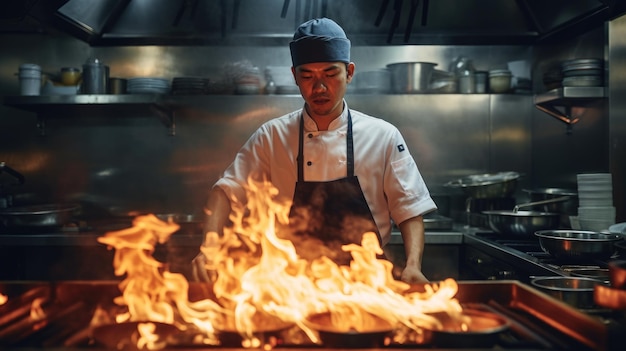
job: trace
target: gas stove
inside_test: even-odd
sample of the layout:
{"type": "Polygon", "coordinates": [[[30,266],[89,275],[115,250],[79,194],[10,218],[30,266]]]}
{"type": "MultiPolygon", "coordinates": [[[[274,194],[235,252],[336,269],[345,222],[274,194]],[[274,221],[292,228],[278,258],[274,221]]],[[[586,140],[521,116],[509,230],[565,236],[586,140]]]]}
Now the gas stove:
{"type": "Polygon", "coordinates": [[[593,260],[588,262],[575,262],[559,260],[544,252],[541,247],[538,239],[532,236],[524,237],[513,237],[507,236],[487,230],[476,229],[467,231],[464,236],[465,250],[464,260],[478,278],[491,280],[508,279],[517,279],[528,284],[533,277],[540,276],[585,276],[603,280],[608,274],[608,267],[606,261],[593,260]]]}
{"type": "MultiPolygon", "coordinates": [[[[622,349],[621,337],[626,329],[623,323],[617,321],[605,322],[560,303],[516,281],[504,281],[478,282],[459,282],[459,289],[456,296],[464,308],[484,311],[498,316],[507,321],[508,329],[487,339],[473,337],[472,332],[465,336],[452,334],[451,338],[456,340],[456,346],[444,347],[448,349],[498,350],[585,350],[616,351],[622,349]],[[477,343],[471,348],[470,343],[477,343]]],[[[0,292],[8,298],[8,302],[0,306],[0,347],[6,350],[22,351],[29,350],[105,350],[104,346],[93,338],[95,330],[90,321],[96,309],[105,310],[113,306],[113,300],[120,293],[117,281],[83,281],[79,282],[0,282],[0,292]],[[44,313],[36,317],[29,313],[35,300],[39,300],[44,313]]],[[[277,349],[317,350],[324,349],[347,349],[294,340],[291,331],[287,330],[276,335],[279,342],[273,345],[277,349]]],[[[207,349],[207,345],[195,344],[183,337],[170,339],[168,350],[207,349]]],[[[439,348],[438,344],[391,344],[384,347],[363,347],[367,349],[405,350],[408,348],[439,348]]],[[[190,300],[207,298],[207,285],[192,282],[189,287],[190,300]]],[[[241,347],[221,345],[210,349],[245,350],[241,347]]],[[[421,289],[421,285],[415,285],[411,289],[421,289]]]]}

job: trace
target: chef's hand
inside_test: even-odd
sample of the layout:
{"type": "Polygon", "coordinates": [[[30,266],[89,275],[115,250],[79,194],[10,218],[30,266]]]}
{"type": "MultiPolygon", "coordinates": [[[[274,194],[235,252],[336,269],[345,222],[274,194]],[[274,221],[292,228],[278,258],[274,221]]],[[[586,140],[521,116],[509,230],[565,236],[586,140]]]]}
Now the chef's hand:
{"type": "Polygon", "coordinates": [[[214,281],[206,268],[206,257],[201,251],[192,261],[192,276],[195,282],[212,282],[214,281]]]}
{"type": "Polygon", "coordinates": [[[421,271],[421,270],[416,267],[412,266],[408,266],[402,271],[400,279],[404,282],[411,284],[421,283],[425,283],[429,282],[429,281],[421,271]]]}

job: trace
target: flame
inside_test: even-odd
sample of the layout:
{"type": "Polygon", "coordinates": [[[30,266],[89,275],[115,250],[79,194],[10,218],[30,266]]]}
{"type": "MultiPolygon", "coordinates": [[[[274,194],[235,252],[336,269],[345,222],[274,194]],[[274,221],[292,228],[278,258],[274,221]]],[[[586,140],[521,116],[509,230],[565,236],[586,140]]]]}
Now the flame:
{"type": "MultiPolygon", "coordinates": [[[[361,244],[344,245],[342,249],[350,253],[353,258],[349,266],[339,266],[325,256],[310,262],[297,256],[293,242],[287,239],[290,203],[276,201],[277,190],[269,183],[249,180],[247,192],[247,207],[233,200],[232,227],[226,229],[222,236],[212,232],[206,233],[204,244],[199,248],[207,259],[206,269],[216,274],[212,287],[217,300],[188,301],[188,283],[183,275],[169,272],[166,266],[152,257],[157,242],[164,244],[179,226],[172,222],[163,222],[153,215],[139,216],[134,220],[132,228],[107,233],[98,241],[116,249],[114,260],[115,274],[127,276],[119,285],[123,295],[115,300],[117,304],[128,306],[128,311],[117,316],[117,321],[152,321],[173,324],[183,330],[192,325],[206,333],[206,343],[220,343],[215,331],[235,329],[243,338],[243,347],[258,347],[261,343],[254,331],[297,325],[315,344],[320,342],[318,336],[307,321],[307,317],[322,313],[330,313],[332,326],[339,330],[366,331],[373,326],[365,315],[374,315],[386,321],[389,325],[420,333],[422,328],[441,329],[442,325],[433,313],[444,312],[459,320],[463,309],[455,296],[458,290],[456,280],[447,279],[437,284],[425,284],[423,292],[407,292],[410,285],[393,279],[391,262],[376,258],[382,251],[375,233],[364,233],[361,244]]],[[[407,340],[403,335],[396,340],[407,340]]]]}
{"type": "Polygon", "coordinates": [[[32,302],[30,312],[30,318],[34,321],[40,321],[45,319],[46,318],[46,314],[42,306],[43,302],[47,299],[41,298],[37,298],[32,302]]]}
{"type": "Polygon", "coordinates": [[[4,295],[5,294],[0,293],[0,305],[4,305],[8,300],[8,296],[4,295]]]}
{"type": "Polygon", "coordinates": [[[161,340],[161,342],[159,335],[155,334],[156,326],[154,323],[139,323],[137,326],[137,330],[139,333],[139,337],[137,341],[137,346],[139,350],[145,348],[151,350],[158,350],[163,348],[166,346],[166,342],[161,340]]]}

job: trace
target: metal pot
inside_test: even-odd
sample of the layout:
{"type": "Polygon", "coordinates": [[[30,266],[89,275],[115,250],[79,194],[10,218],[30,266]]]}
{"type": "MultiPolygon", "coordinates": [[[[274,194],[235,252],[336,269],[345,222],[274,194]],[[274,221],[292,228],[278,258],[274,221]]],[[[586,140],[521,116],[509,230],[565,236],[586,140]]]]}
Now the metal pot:
{"type": "Polygon", "coordinates": [[[592,309],[597,307],[594,301],[594,292],[595,286],[604,284],[602,281],[594,279],[578,277],[565,277],[559,276],[557,277],[537,277],[530,281],[532,285],[545,293],[574,307],[581,309],[592,309]]]}
{"type": "Polygon", "coordinates": [[[400,94],[413,93],[422,93],[428,91],[429,89],[432,76],[436,63],[422,62],[405,62],[403,63],[396,63],[388,64],[387,68],[391,74],[391,84],[392,92],[400,94]]]}
{"type": "Polygon", "coordinates": [[[536,202],[553,199],[561,197],[569,197],[569,199],[565,201],[559,202],[544,203],[536,206],[532,209],[534,210],[546,212],[553,212],[571,215],[577,215],[578,199],[576,190],[561,188],[538,188],[536,189],[523,189],[524,192],[528,193],[531,202],[536,202]]]}
{"type": "Polygon", "coordinates": [[[615,243],[623,239],[620,235],[588,231],[574,230],[545,230],[543,231],[538,231],[534,234],[539,238],[540,245],[545,252],[559,259],[583,261],[598,260],[606,260],[616,253],[615,243]]]}
{"type": "Polygon", "coordinates": [[[530,211],[517,211],[496,210],[482,212],[487,215],[490,228],[496,232],[502,234],[516,236],[522,236],[526,237],[531,236],[537,231],[559,228],[559,214],[553,213],[530,211]]]}
{"type": "Polygon", "coordinates": [[[516,172],[501,172],[497,173],[491,173],[472,175],[449,182],[443,185],[447,187],[462,189],[465,192],[467,196],[475,199],[494,198],[505,198],[510,196],[515,191],[520,174],[516,172]]]}
{"type": "Polygon", "coordinates": [[[80,210],[80,205],[76,204],[56,204],[48,204],[24,206],[17,206],[8,208],[0,211],[0,222],[6,227],[55,227],[62,226],[70,222],[71,218],[80,210]]]}

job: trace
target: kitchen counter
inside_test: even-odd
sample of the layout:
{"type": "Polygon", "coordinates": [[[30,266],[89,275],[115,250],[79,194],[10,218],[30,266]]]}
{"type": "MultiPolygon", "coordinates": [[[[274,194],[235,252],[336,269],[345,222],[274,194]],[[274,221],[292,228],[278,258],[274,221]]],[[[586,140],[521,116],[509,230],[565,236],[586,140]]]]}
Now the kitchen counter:
{"type": "MultiPolygon", "coordinates": [[[[0,234],[0,246],[80,246],[84,247],[93,246],[103,246],[96,239],[103,234],[95,232],[63,232],[61,233],[21,234],[0,234]]],[[[460,231],[453,230],[449,231],[429,231],[425,233],[425,244],[448,244],[459,245],[463,243],[463,233],[460,231]]],[[[174,234],[169,239],[168,244],[176,246],[192,246],[199,247],[202,239],[201,235],[174,234]]],[[[403,242],[400,232],[393,232],[389,244],[402,244],[403,242]]]]}

